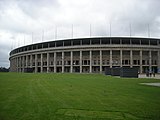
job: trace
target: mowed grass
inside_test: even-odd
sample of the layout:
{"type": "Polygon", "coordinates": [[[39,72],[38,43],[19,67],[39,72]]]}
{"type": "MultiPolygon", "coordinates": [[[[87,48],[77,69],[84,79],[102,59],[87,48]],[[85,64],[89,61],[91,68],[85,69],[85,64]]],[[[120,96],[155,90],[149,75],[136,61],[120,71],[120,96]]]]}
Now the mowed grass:
{"type": "Polygon", "coordinates": [[[155,120],[160,120],[160,87],[147,86],[138,84],[144,82],[160,82],[160,80],[150,79],[137,79],[121,78],[113,77],[97,74],[55,74],[53,73],[45,74],[9,73],[0,73],[0,120],[118,120],[148,120],[152,119],[155,120]]]}

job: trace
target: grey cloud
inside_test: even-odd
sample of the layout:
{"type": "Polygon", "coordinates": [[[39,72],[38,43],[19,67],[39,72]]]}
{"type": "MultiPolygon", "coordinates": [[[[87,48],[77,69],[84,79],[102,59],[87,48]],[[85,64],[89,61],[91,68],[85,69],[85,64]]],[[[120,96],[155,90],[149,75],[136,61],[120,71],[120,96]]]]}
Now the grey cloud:
{"type": "Polygon", "coordinates": [[[9,46],[0,44],[0,67],[9,67],[9,52],[11,49],[11,47],[9,46]]]}
{"type": "MultiPolygon", "coordinates": [[[[50,32],[51,39],[54,39],[55,26],[57,26],[58,32],[58,39],[65,38],[71,38],[71,25],[74,24],[74,37],[88,37],[90,33],[89,32],[89,25],[92,24],[92,36],[109,36],[110,30],[110,21],[112,28],[112,36],[128,36],[130,33],[130,29],[129,25],[131,22],[131,28],[132,36],[143,36],[148,37],[147,29],[149,23],[151,37],[160,37],[160,0],[83,0],[79,1],[69,0],[0,0],[0,30],[9,32],[14,35],[9,37],[8,39],[12,39],[16,41],[18,39],[22,40],[24,37],[18,38],[15,36],[19,34],[23,34],[30,37],[25,40],[30,41],[32,31],[34,34],[35,42],[41,42],[42,29],[45,29],[45,33],[50,32]]],[[[10,47],[2,44],[2,41],[0,37],[0,47],[3,55],[0,58],[4,55],[4,57],[8,58],[8,52],[10,51],[10,47]]],[[[50,37],[45,36],[46,40],[50,37]]],[[[0,65],[2,63],[0,60],[0,65]]]]}
{"type": "Polygon", "coordinates": [[[30,0],[24,1],[20,0],[22,1],[18,1],[18,5],[23,12],[34,19],[38,19],[39,17],[43,16],[43,13],[41,13],[42,9],[45,8],[51,8],[49,7],[55,8],[55,10],[58,8],[59,4],[57,0],[30,0]]]}

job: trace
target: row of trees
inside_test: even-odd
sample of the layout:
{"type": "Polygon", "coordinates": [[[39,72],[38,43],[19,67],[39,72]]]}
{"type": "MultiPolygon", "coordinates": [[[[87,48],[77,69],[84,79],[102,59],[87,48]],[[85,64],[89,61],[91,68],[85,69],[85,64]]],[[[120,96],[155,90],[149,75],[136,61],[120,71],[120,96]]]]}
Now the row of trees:
{"type": "Polygon", "coordinates": [[[1,67],[0,68],[0,72],[9,72],[9,68],[1,67]]]}

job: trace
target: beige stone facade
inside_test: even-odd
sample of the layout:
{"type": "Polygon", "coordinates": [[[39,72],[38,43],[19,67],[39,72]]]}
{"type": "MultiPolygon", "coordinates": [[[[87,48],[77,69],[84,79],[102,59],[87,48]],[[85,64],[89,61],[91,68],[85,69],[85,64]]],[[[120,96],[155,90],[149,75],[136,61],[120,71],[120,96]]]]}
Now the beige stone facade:
{"type": "Polygon", "coordinates": [[[10,72],[24,72],[28,68],[32,68],[34,72],[43,72],[64,73],[76,73],[74,72],[83,73],[103,73],[107,67],[138,67],[140,73],[144,73],[148,71],[160,72],[160,39],[144,38],[119,37],[118,37],[98,37],[94,38],[89,38],[73,39],[54,41],[33,44],[21,47],[13,50],[10,54],[10,72]]]}

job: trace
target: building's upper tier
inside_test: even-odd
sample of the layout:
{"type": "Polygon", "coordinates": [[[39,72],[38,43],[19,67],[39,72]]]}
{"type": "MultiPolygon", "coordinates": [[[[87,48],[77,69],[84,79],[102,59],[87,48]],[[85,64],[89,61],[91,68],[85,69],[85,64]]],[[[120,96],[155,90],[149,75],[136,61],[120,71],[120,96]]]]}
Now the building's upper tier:
{"type": "Polygon", "coordinates": [[[33,44],[17,48],[11,51],[10,54],[11,55],[22,52],[33,50],[46,48],[59,47],[75,46],[88,45],[96,45],[113,44],[118,44],[135,45],[156,45],[154,46],[160,45],[160,39],[150,38],[141,38],[125,37],[97,37],[93,38],[86,38],[70,39],[60,40],[44,42],[40,43],[33,44]]]}

